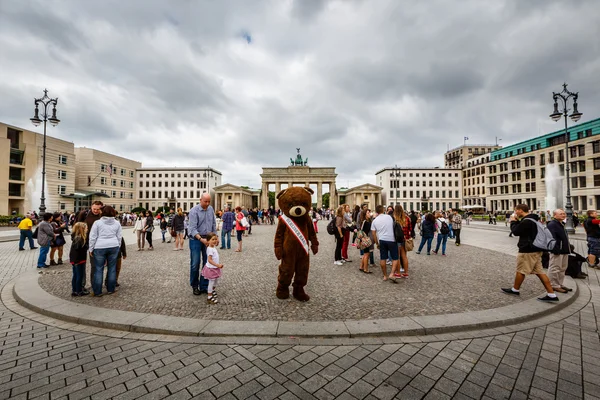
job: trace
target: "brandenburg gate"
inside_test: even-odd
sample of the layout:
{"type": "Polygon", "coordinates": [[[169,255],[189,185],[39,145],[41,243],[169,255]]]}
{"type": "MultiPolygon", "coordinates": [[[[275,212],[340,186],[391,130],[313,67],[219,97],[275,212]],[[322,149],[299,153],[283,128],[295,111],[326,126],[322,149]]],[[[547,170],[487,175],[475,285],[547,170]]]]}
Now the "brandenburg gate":
{"type": "MultiPolygon", "coordinates": [[[[334,209],[338,206],[335,180],[337,176],[335,172],[335,167],[308,167],[308,159],[303,160],[298,147],[297,149],[298,153],[295,160],[291,158],[289,167],[263,167],[263,173],[259,175],[262,177],[261,208],[268,208],[269,204],[268,194],[270,185],[274,185],[274,191],[276,196],[282,189],[282,185],[286,185],[286,187],[299,186],[309,186],[314,183],[316,187],[317,208],[322,208],[323,185],[329,185],[330,201],[329,207],[334,209]]],[[[277,198],[275,201],[275,209],[279,208],[277,198]]]]}

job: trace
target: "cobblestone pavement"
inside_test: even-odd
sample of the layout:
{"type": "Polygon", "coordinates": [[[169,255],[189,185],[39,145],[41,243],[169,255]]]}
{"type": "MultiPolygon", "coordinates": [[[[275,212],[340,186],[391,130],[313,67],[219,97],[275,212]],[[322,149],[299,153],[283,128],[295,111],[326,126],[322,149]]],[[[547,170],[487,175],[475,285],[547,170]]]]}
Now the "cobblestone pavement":
{"type": "MultiPolygon", "coordinates": [[[[434,336],[348,339],[238,338],[185,338],[137,334],[77,326],[43,317],[19,307],[3,293],[3,302],[0,307],[0,398],[101,399],[165,398],[282,399],[329,399],[334,398],[357,399],[425,398],[492,399],[600,398],[600,342],[598,326],[600,292],[597,273],[593,269],[588,283],[593,299],[580,310],[559,323],[533,328],[530,324],[491,331],[475,331],[434,336]]],[[[2,286],[33,264],[34,252],[16,252],[13,244],[2,243],[0,247],[0,277],[2,286]]],[[[502,233],[464,230],[465,242],[507,252],[514,246],[514,242],[502,233]]],[[[498,286],[511,280],[507,276],[498,286]]]]}
{"type": "MultiPolygon", "coordinates": [[[[220,257],[225,266],[219,289],[220,305],[207,305],[204,297],[193,296],[189,284],[189,250],[174,252],[172,246],[155,240],[155,251],[137,252],[134,246],[129,246],[129,257],[123,263],[120,291],[115,296],[71,298],[71,266],[67,265],[53,269],[42,276],[41,285],[45,290],[61,298],[79,303],[123,310],[204,319],[235,320],[276,320],[293,321],[354,320],[454,313],[494,308],[517,303],[540,294],[540,285],[530,280],[526,281],[520,298],[497,295],[497,282],[514,273],[514,256],[467,245],[457,247],[452,239],[448,241],[447,257],[431,255],[408,253],[410,279],[400,280],[398,284],[382,281],[378,251],[375,258],[377,266],[371,267],[373,274],[368,275],[359,271],[359,254],[356,248],[349,249],[349,255],[354,261],[343,266],[333,265],[334,239],[325,232],[323,220],[319,239],[321,243],[318,254],[311,257],[311,269],[307,291],[313,298],[305,304],[292,299],[279,301],[275,296],[278,263],[273,252],[273,238],[275,226],[267,225],[255,226],[251,235],[243,239],[244,253],[237,253],[232,250],[220,250],[220,257]],[[463,290],[464,282],[468,282],[468,290],[463,290]],[[451,292],[451,296],[439,295],[451,292]]],[[[126,231],[125,235],[130,244],[132,234],[126,231]]]]}

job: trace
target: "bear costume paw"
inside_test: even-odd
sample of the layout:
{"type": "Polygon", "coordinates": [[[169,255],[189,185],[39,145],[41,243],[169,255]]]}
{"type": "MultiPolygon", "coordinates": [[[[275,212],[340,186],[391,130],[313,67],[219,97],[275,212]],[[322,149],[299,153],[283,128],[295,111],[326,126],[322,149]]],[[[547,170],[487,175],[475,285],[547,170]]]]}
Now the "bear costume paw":
{"type": "Polygon", "coordinates": [[[295,285],[293,291],[293,297],[298,300],[301,301],[308,301],[310,300],[310,296],[304,291],[304,287],[303,286],[295,285]]]}
{"type": "Polygon", "coordinates": [[[280,299],[288,299],[289,297],[289,287],[284,286],[280,284],[278,284],[276,291],[276,297],[280,299]]]}

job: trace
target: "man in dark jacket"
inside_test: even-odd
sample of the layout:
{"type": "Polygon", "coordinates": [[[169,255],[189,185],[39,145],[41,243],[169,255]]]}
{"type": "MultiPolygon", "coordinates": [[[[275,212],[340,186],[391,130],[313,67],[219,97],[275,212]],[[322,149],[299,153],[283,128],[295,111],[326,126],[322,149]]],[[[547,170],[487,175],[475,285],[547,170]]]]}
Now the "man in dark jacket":
{"type": "Polygon", "coordinates": [[[587,237],[588,249],[588,264],[593,268],[598,268],[599,262],[598,260],[600,256],[600,221],[597,217],[597,210],[588,210],[587,213],[588,218],[584,222],[584,228],[586,232],[587,237]]]}
{"type": "Polygon", "coordinates": [[[536,222],[540,219],[537,215],[529,213],[529,207],[525,204],[520,204],[515,207],[515,212],[510,219],[512,234],[519,237],[518,245],[517,265],[514,286],[511,288],[501,288],[504,293],[515,295],[520,295],[519,289],[526,276],[532,274],[536,274],[544,286],[547,292],[546,296],[538,298],[539,301],[552,302],[559,301],[552,287],[549,279],[543,271],[541,260],[542,250],[533,245],[538,230],[536,222]]]}
{"type": "Polygon", "coordinates": [[[547,223],[547,227],[556,241],[556,245],[555,249],[550,255],[548,272],[548,276],[554,291],[561,293],[566,293],[572,289],[568,288],[563,285],[565,276],[565,273],[568,266],[568,259],[570,252],[570,247],[568,235],[564,227],[566,216],[565,210],[557,209],[553,213],[553,219],[547,223]]]}

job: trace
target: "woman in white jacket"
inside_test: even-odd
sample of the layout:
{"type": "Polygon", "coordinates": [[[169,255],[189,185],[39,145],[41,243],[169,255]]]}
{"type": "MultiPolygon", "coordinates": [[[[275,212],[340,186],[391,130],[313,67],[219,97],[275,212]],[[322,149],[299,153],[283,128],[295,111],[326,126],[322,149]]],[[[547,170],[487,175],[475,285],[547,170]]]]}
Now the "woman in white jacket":
{"type": "Polygon", "coordinates": [[[145,233],[144,229],[146,225],[146,219],[144,216],[140,214],[136,218],[134,226],[133,233],[137,235],[137,239],[138,251],[142,251],[144,250],[145,240],[146,233],[145,233]]]}
{"type": "Polygon", "coordinates": [[[108,294],[114,293],[116,289],[116,268],[117,260],[122,238],[122,228],[119,222],[115,218],[116,213],[113,207],[105,206],[104,207],[101,219],[95,222],[92,227],[89,237],[89,250],[91,258],[95,264],[95,269],[94,278],[92,283],[93,295],[97,297],[102,296],[102,287],[104,271],[104,265],[107,264],[107,283],[106,283],[108,294]]]}

